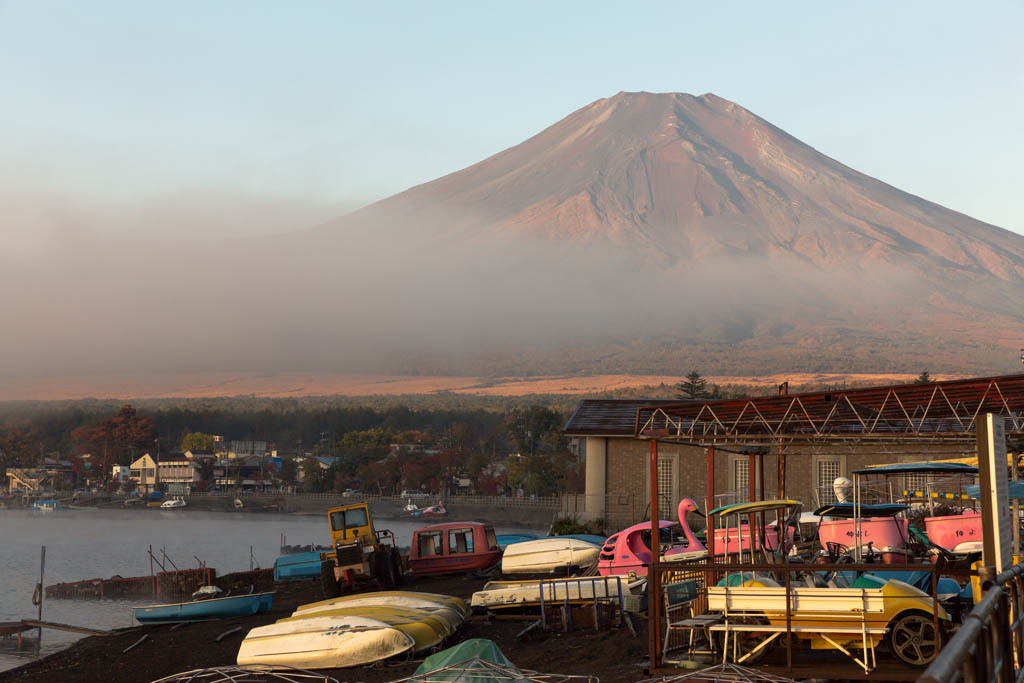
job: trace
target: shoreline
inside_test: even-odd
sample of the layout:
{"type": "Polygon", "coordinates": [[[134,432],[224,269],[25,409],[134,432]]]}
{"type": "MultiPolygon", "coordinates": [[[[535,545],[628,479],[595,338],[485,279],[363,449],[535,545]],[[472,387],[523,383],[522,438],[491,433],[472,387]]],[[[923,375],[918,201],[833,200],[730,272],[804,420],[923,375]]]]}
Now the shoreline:
{"type": "MultiPolygon", "coordinates": [[[[276,591],[271,612],[247,617],[193,623],[177,628],[171,625],[139,625],[113,630],[109,636],[90,636],[74,641],[67,648],[0,673],[0,680],[23,683],[45,680],[73,680],[80,683],[140,683],[195,669],[233,664],[240,642],[249,629],[289,616],[298,605],[322,599],[318,581],[298,581],[257,587],[276,591]],[[149,637],[127,653],[123,651],[144,635],[149,637]],[[241,630],[217,639],[237,627],[241,630]]],[[[521,621],[496,621],[477,616],[470,618],[442,647],[449,647],[472,637],[494,640],[505,655],[519,668],[555,673],[599,675],[603,683],[622,683],[639,679],[647,652],[646,619],[634,619],[636,638],[625,628],[597,631],[581,628],[566,634],[536,630],[526,638],[516,637],[525,624],[521,621]]],[[[361,667],[323,671],[339,680],[358,680],[367,683],[383,683],[410,676],[423,660],[421,656],[361,667]]],[[[462,575],[429,579],[411,577],[403,589],[447,594],[467,599],[483,586],[486,580],[462,575]]],[[[218,583],[229,582],[234,574],[218,577],[218,583]]],[[[365,590],[375,590],[371,583],[365,590]]]]}
{"type": "MultiPolygon", "coordinates": [[[[456,496],[450,497],[446,504],[449,514],[445,517],[427,519],[411,517],[402,511],[406,501],[398,496],[385,496],[347,497],[340,494],[262,494],[238,496],[246,505],[240,509],[234,506],[235,495],[193,495],[182,495],[188,507],[168,509],[138,505],[125,506],[122,499],[112,499],[93,506],[79,502],[80,508],[36,513],[45,515],[78,512],[89,514],[95,511],[114,511],[145,515],[153,513],[183,515],[206,512],[241,514],[275,514],[311,517],[323,515],[330,508],[361,502],[369,503],[373,517],[383,520],[401,520],[425,524],[436,522],[464,520],[489,522],[496,525],[513,526],[529,529],[548,529],[555,518],[573,515],[563,513],[561,506],[553,507],[549,502],[537,502],[509,497],[489,497],[483,502],[477,496],[464,501],[456,496]]],[[[33,512],[31,506],[21,505],[19,500],[0,498],[1,510],[17,510],[33,512]]]]}

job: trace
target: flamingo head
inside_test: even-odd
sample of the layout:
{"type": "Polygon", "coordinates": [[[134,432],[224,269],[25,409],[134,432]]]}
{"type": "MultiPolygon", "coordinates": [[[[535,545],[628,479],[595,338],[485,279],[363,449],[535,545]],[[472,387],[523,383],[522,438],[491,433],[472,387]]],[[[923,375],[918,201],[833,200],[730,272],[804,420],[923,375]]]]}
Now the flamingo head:
{"type": "Polygon", "coordinates": [[[678,508],[678,518],[681,520],[685,519],[686,514],[691,511],[694,511],[704,516],[698,508],[696,502],[688,498],[683,498],[680,502],[678,508]]]}

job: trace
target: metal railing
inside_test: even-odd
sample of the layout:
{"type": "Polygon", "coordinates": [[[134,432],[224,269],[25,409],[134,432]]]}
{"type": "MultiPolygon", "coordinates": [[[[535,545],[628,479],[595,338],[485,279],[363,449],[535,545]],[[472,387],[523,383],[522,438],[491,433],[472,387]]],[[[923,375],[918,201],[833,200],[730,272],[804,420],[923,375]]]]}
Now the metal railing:
{"type": "Polygon", "coordinates": [[[931,683],[954,681],[997,683],[1019,682],[1024,680],[1024,629],[1022,625],[1024,610],[1024,565],[1016,565],[995,576],[992,567],[979,567],[979,577],[984,595],[965,620],[963,625],[938,656],[918,679],[918,683],[931,683]]]}

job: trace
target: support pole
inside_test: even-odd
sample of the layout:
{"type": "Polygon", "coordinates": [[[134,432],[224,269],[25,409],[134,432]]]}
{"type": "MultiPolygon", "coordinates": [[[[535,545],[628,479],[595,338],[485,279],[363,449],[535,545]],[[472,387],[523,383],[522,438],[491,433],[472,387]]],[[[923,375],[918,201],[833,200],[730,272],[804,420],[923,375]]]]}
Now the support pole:
{"type": "MultiPolygon", "coordinates": [[[[1014,556],[1020,554],[1020,510],[1019,499],[1013,498],[1011,505],[1013,523],[1012,527],[1013,533],[1012,544],[1014,556]]],[[[1012,463],[1011,472],[1012,481],[1016,482],[1019,478],[1019,469],[1018,454],[1014,453],[1011,456],[1012,463]]]]}
{"type": "MultiPolygon", "coordinates": [[[[714,561],[715,551],[715,536],[712,521],[710,514],[711,510],[717,507],[715,503],[715,449],[714,445],[709,445],[706,450],[707,460],[706,466],[707,476],[707,498],[708,502],[706,539],[706,545],[708,552],[709,561],[714,561]]],[[[728,536],[725,549],[728,550],[728,536]]]]}
{"type": "MultiPolygon", "coordinates": [[[[45,546],[41,546],[41,559],[40,568],[39,591],[39,600],[37,621],[42,621],[44,595],[45,597],[44,576],[46,548],[45,546]]],[[[38,628],[38,635],[39,643],[41,644],[42,627],[38,628]]]]}
{"type": "Polygon", "coordinates": [[[651,523],[651,558],[648,575],[649,598],[648,602],[649,624],[649,658],[652,672],[661,667],[660,620],[661,588],[660,583],[660,523],[658,473],[658,447],[656,438],[649,441],[650,497],[651,523]]]}
{"type": "Polygon", "coordinates": [[[755,502],[757,499],[757,460],[755,455],[751,454],[748,457],[748,502],[755,502]]]}
{"type": "Polygon", "coordinates": [[[777,461],[778,473],[778,495],[780,499],[786,499],[786,455],[780,438],[777,461]]]}

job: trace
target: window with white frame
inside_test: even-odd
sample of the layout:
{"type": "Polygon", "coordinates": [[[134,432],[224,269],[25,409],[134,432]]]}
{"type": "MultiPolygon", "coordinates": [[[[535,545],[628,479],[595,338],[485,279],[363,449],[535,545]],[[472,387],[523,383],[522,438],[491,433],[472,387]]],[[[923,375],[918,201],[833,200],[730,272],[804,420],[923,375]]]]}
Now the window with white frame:
{"type": "MultiPolygon", "coordinates": [[[[915,496],[915,492],[921,491],[923,495],[927,495],[930,478],[928,474],[916,473],[909,473],[904,475],[904,490],[909,491],[911,497],[915,496]]],[[[899,462],[909,463],[910,462],[916,462],[921,459],[916,456],[904,456],[899,458],[899,462]]]]}
{"type": "Polygon", "coordinates": [[[749,458],[745,457],[732,458],[731,465],[731,489],[735,503],[746,502],[749,497],[749,483],[750,479],[749,462],[749,458]]]}
{"type": "Polygon", "coordinates": [[[675,456],[660,456],[658,460],[658,506],[663,518],[667,512],[673,509],[675,502],[675,495],[676,477],[675,464],[676,460],[675,456]]]}
{"type": "Polygon", "coordinates": [[[818,457],[815,464],[816,486],[819,499],[819,503],[823,505],[830,503],[837,502],[837,498],[833,489],[833,483],[835,479],[843,475],[843,465],[842,458],[836,457],[818,457]]]}

